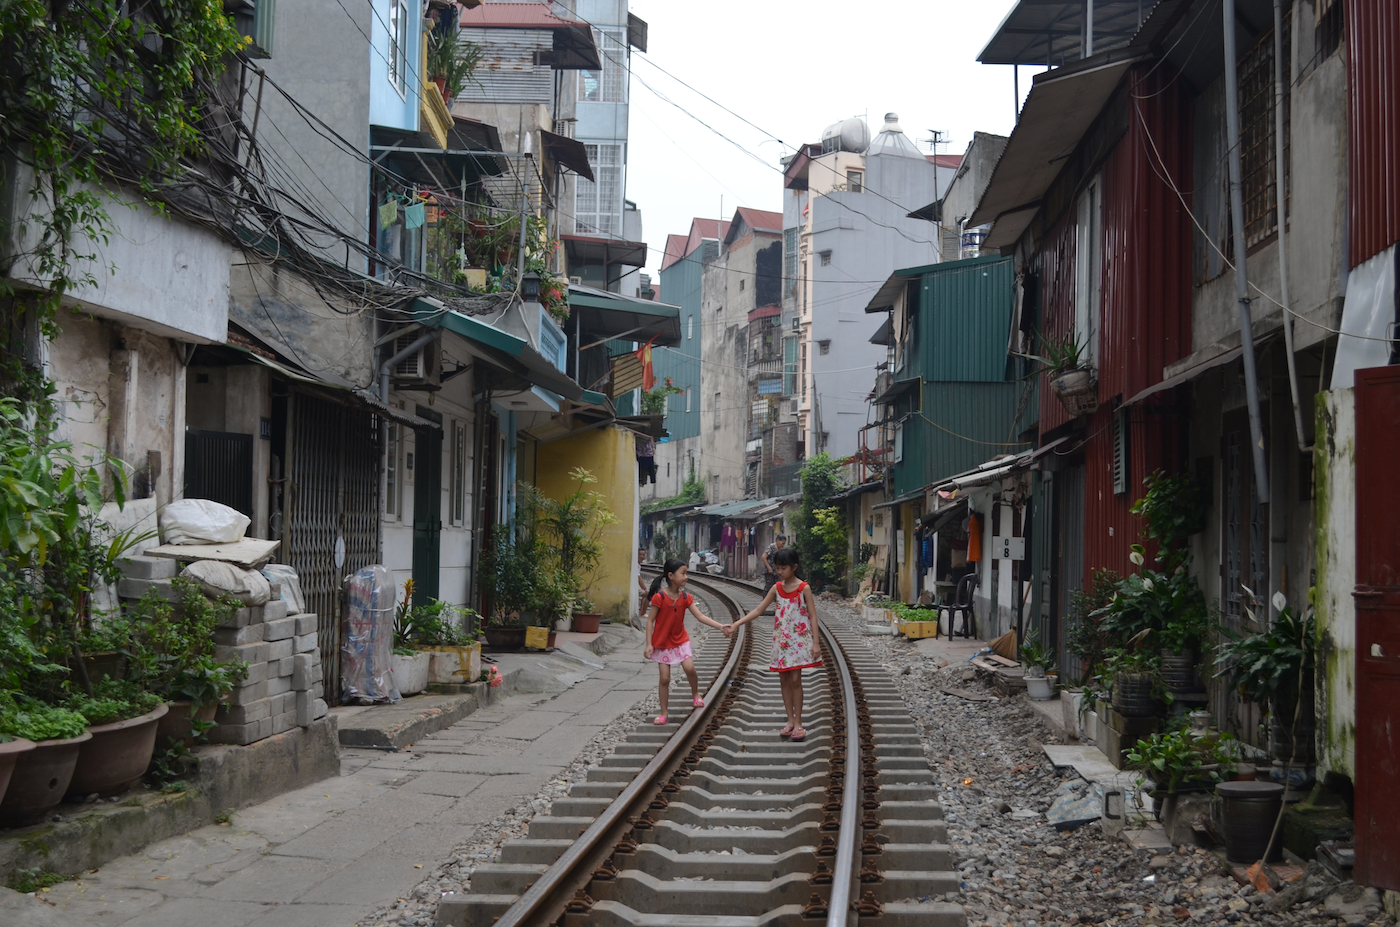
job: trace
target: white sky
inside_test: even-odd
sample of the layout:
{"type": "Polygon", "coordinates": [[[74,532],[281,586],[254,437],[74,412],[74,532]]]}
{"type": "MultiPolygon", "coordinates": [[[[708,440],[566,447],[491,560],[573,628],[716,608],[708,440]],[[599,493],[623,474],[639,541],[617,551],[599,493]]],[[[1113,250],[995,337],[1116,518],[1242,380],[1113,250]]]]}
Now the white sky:
{"type": "MultiPolygon", "coordinates": [[[[645,239],[651,248],[646,269],[656,281],[667,234],[687,234],[692,216],[719,217],[722,196],[725,219],[739,206],[781,211],[783,190],[777,161],[786,150],[764,132],[771,133],[790,145],[819,141],[824,126],[852,115],[865,116],[873,134],[880,130],[885,112],[897,112],[906,135],[921,147],[934,128],[951,142],[938,148],[940,154],[962,154],[974,129],[1008,135],[1015,120],[1012,67],[977,64],[977,56],[1015,0],[868,0],[864,3],[778,0],[715,0],[702,4],[669,0],[631,0],[630,9],[649,24],[649,52],[633,54],[627,195],[642,211],[645,239]],[[768,168],[645,87],[642,81],[773,166],[768,168]],[[651,61],[764,130],[760,132],[662,74],[651,61]]],[[[1036,68],[1021,68],[1020,89],[1024,97],[1036,68]]]]}

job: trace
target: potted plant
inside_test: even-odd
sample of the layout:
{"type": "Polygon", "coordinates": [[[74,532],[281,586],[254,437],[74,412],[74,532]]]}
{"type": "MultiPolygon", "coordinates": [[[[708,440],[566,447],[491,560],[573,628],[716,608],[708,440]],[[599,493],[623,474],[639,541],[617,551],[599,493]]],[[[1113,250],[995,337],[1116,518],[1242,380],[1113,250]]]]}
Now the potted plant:
{"type": "Polygon", "coordinates": [[[65,706],[86,718],[89,737],[80,747],[77,760],[67,793],[72,796],[83,796],[95,793],[102,798],[127,791],[140,780],[149,766],[155,749],[158,724],[169,710],[160,695],[142,690],[131,683],[114,680],[104,680],[94,687],[95,695],[75,695],[65,706]]]}
{"type": "Polygon", "coordinates": [[[442,685],[463,685],[476,680],[481,666],[481,633],[476,626],[478,616],[474,611],[456,606],[435,598],[425,605],[413,609],[409,621],[405,639],[417,653],[428,658],[427,683],[442,685]]]}
{"type": "Polygon", "coordinates": [[[1099,408],[1097,371],[1088,361],[1088,339],[1081,340],[1073,331],[1061,336],[1040,334],[1041,354],[1022,355],[1041,364],[1048,376],[1051,388],[1070,416],[1090,415],[1099,408]]]}
{"type": "MultiPolygon", "coordinates": [[[[1282,593],[1277,593],[1272,601],[1278,613],[1271,625],[1256,633],[1241,633],[1222,627],[1220,631],[1222,638],[1216,649],[1216,677],[1226,677],[1246,699],[1268,709],[1271,755],[1278,761],[1310,763],[1314,753],[1313,737],[1314,717],[1312,692],[1315,674],[1315,619],[1310,607],[1301,616],[1291,609],[1282,593]]],[[[1245,611],[1251,623],[1258,623],[1254,608],[1246,604],[1245,611]]]]}
{"type": "Polygon", "coordinates": [[[1026,633],[1026,641],[1019,647],[1019,653],[1026,668],[1024,677],[1030,699],[1042,701],[1050,699],[1054,693],[1053,685],[1047,675],[1047,667],[1054,667],[1055,655],[1040,643],[1037,634],[1033,631],[1026,633]]]}
{"type": "Polygon", "coordinates": [[[395,687],[400,694],[405,696],[419,694],[427,689],[431,655],[421,651],[415,646],[414,633],[413,581],[410,577],[404,583],[403,596],[396,609],[394,623],[394,640],[390,668],[395,687]]]}
{"type": "Polygon", "coordinates": [[[63,707],[48,705],[19,695],[12,700],[13,709],[4,711],[2,733],[16,739],[33,742],[34,748],[18,753],[8,785],[0,804],[0,827],[20,826],[38,821],[62,801],[71,781],[81,746],[92,738],[85,718],[79,713],[63,707]]]}
{"type": "Polygon", "coordinates": [[[1159,695],[1168,698],[1161,684],[1159,656],[1140,646],[1140,638],[1129,642],[1129,647],[1110,650],[1104,661],[1102,675],[1111,682],[1110,699],[1113,708],[1125,717],[1150,717],[1156,712],[1159,695]]]}
{"type": "Polygon", "coordinates": [[[560,500],[542,500],[541,527],[551,543],[556,571],[557,594],[552,597],[555,605],[569,605],[565,617],[571,612],[584,615],[582,621],[575,619],[573,630],[583,633],[596,633],[601,616],[593,611],[590,596],[592,585],[603,575],[598,572],[603,553],[602,534],[616,519],[602,495],[589,487],[598,480],[589,470],[579,467],[569,473],[577,485],[572,493],[560,500]],[[580,602],[589,602],[589,609],[577,609],[580,602]]]}
{"type": "Polygon", "coordinates": [[[533,608],[539,597],[538,592],[542,570],[540,550],[541,543],[528,521],[532,521],[518,495],[516,526],[496,525],[493,530],[482,574],[489,608],[482,626],[486,645],[493,650],[517,650],[523,647],[527,621],[534,620],[533,608]]]}
{"type": "Polygon", "coordinates": [[[445,31],[436,27],[428,35],[428,78],[436,85],[446,104],[450,106],[454,97],[461,92],[469,81],[474,80],[474,72],[482,60],[483,48],[470,42],[460,41],[456,30],[445,31]]]}
{"type": "Polygon", "coordinates": [[[1198,737],[1187,726],[1171,731],[1156,733],[1138,741],[1126,754],[1128,767],[1145,772],[1145,778],[1138,778],[1138,788],[1144,788],[1151,779],[1150,793],[1156,802],[1160,819],[1170,828],[1176,805],[1176,796],[1183,793],[1209,791],[1219,782],[1226,778],[1226,771],[1232,769],[1238,754],[1237,744],[1229,734],[1198,737]]]}

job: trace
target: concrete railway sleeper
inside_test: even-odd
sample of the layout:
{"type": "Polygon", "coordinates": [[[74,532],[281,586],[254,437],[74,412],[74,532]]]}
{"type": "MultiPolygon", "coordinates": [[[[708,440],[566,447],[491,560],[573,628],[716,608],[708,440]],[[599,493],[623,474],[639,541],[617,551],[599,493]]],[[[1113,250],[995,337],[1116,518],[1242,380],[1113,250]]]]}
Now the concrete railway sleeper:
{"type": "MultiPolygon", "coordinates": [[[[963,927],[962,907],[937,899],[959,890],[942,816],[918,736],[899,695],[867,648],[851,634],[822,627],[823,668],[806,671],[808,737],[798,744],[778,737],[785,718],[776,674],[766,670],[771,628],[759,622],[741,629],[725,648],[715,634],[695,658],[708,706],[685,715],[674,710],[668,725],[639,728],[546,815],[532,820],[528,837],[503,844],[500,861],[475,868],[470,893],[442,898],[438,915],[439,927],[702,927],[809,927],[813,924],[963,927]]],[[[691,579],[692,590],[725,606],[735,619],[756,604],[761,592],[747,583],[708,576],[691,579]]]]}

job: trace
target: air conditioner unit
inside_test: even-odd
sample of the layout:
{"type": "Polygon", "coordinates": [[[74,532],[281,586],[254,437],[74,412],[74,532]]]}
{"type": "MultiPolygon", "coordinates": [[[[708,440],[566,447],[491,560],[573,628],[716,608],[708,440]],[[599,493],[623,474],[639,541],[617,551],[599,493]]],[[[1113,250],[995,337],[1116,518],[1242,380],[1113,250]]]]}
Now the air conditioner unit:
{"type": "Polygon", "coordinates": [[[785,398],[780,401],[778,411],[778,423],[783,424],[793,423],[797,420],[799,404],[799,400],[796,396],[791,398],[785,398]]]}
{"type": "Polygon", "coordinates": [[[791,327],[795,331],[799,331],[801,328],[801,319],[798,317],[793,317],[791,327]]]}
{"type": "MultiPolygon", "coordinates": [[[[392,378],[394,385],[399,388],[423,390],[438,390],[441,385],[441,346],[435,339],[419,349],[398,363],[393,369],[392,378]]],[[[422,334],[418,329],[398,336],[393,343],[391,354],[396,354],[411,345],[422,334]]]]}
{"type": "Polygon", "coordinates": [[[569,285],[582,285],[583,281],[581,276],[569,276],[569,285]]]}

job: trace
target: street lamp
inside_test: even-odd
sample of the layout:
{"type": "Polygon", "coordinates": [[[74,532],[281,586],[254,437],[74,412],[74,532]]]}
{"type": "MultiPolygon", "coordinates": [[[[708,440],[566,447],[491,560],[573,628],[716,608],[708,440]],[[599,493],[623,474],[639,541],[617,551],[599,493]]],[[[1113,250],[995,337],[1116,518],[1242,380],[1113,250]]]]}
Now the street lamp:
{"type": "Polygon", "coordinates": [[[541,279],[539,274],[532,271],[521,276],[521,295],[524,302],[539,302],[541,287],[541,279]]]}

